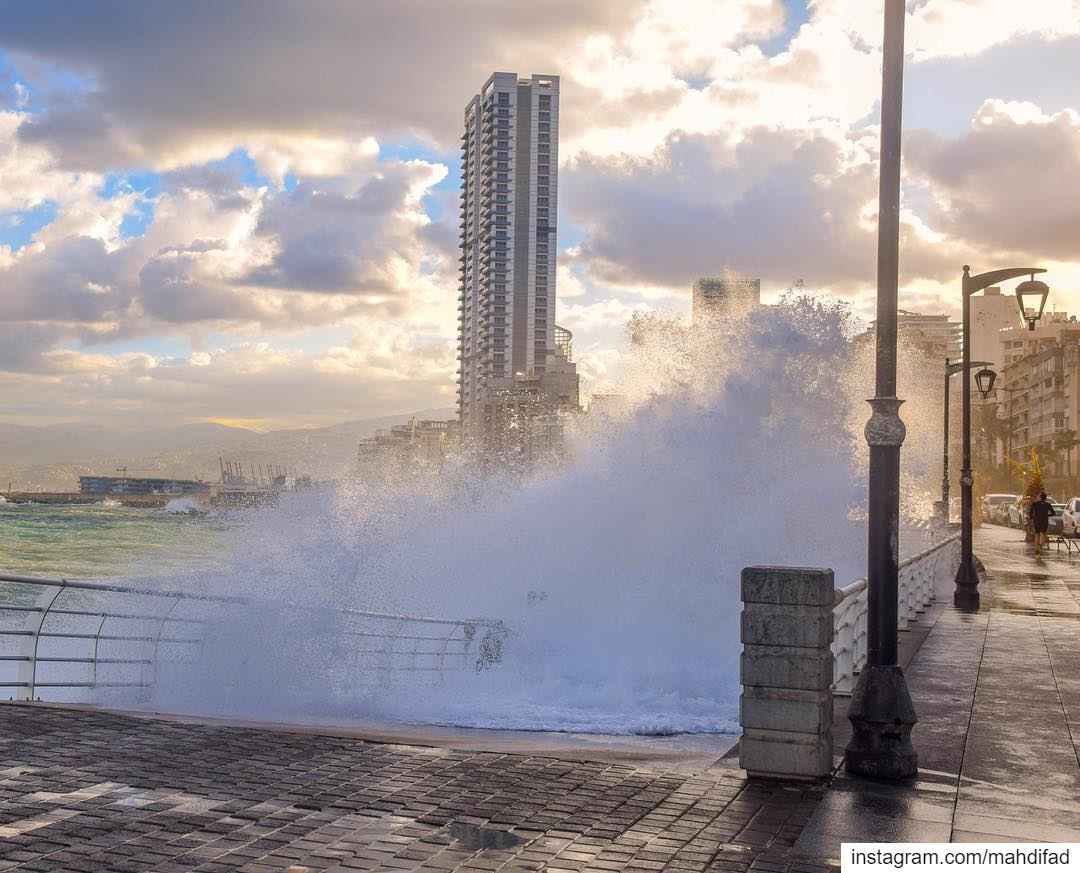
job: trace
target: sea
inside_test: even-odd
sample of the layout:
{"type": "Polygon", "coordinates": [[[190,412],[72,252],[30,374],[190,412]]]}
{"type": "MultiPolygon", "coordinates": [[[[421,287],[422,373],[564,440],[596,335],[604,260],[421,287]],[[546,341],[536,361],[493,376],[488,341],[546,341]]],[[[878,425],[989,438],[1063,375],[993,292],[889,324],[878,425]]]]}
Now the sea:
{"type": "Polygon", "coordinates": [[[162,509],[129,508],[110,501],[87,505],[58,505],[0,502],[0,574],[38,576],[88,581],[137,577],[145,573],[154,575],[182,568],[187,571],[211,565],[241,522],[236,513],[192,514],[188,502],[179,500],[162,509]]]}

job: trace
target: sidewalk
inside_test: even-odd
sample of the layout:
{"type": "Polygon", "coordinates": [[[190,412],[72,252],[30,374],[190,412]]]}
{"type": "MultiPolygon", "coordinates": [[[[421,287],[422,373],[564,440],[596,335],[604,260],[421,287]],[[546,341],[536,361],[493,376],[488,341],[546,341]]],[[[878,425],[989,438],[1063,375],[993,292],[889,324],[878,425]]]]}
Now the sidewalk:
{"type": "MultiPolygon", "coordinates": [[[[998,841],[1080,842],[1080,556],[1053,553],[1038,558],[1022,541],[1022,533],[988,525],[975,533],[975,550],[993,576],[982,590],[982,607],[975,615],[953,609],[951,584],[938,591],[938,602],[905,637],[921,639],[921,646],[901,645],[907,681],[920,720],[912,735],[919,756],[920,776],[912,785],[888,786],[852,777],[841,770],[795,846],[795,853],[817,858],[838,859],[841,841],[993,842],[998,841]]],[[[846,724],[846,700],[838,699],[837,753],[841,755],[850,732],[846,724]]]]}

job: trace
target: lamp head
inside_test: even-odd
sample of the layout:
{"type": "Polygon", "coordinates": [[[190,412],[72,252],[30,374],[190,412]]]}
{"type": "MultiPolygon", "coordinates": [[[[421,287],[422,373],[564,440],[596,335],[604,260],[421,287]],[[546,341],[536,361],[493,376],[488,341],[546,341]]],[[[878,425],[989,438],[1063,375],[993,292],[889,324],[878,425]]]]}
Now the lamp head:
{"type": "Polygon", "coordinates": [[[978,389],[983,399],[987,398],[993,389],[997,374],[991,369],[987,368],[983,368],[976,373],[974,378],[978,389]]]}
{"type": "Polygon", "coordinates": [[[1017,286],[1016,293],[1021,315],[1030,330],[1034,330],[1037,322],[1042,316],[1049,291],[1047,283],[1035,280],[1033,275],[1030,280],[1021,283],[1017,286]]]}

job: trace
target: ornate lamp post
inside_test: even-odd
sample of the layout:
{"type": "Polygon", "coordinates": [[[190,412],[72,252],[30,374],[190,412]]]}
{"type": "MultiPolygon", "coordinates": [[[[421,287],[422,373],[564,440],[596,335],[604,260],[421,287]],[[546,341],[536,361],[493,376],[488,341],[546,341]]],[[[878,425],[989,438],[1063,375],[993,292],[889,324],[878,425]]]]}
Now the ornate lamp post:
{"type": "MultiPolygon", "coordinates": [[[[964,370],[968,370],[978,366],[986,368],[992,366],[992,362],[971,362],[967,364],[959,363],[950,363],[950,359],[946,358],[944,386],[943,435],[943,464],[942,497],[940,511],[942,522],[949,523],[949,499],[950,493],[949,470],[950,393],[950,377],[964,370]]],[[[980,390],[984,399],[992,388],[996,374],[993,370],[983,369],[975,377],[978,382],[980,376],[987,378],[984,374],[989,374],[989,386],[984,392],[980,384],[980,390]]]]}
{"type": "MultiPolygon", "coordinates": [[[[970,379],[965,378],[963,388],[963,465],[961,474],[961,560],[955,581],[954,604],[959,608],[974,609],[979,607],[978,577],[975,571],[972,553],[972,491],[973,479],[971,467],[971,424],[970,420],[971,392],[970,379]]],[[[1049,290],[1046,284],[1034,279],[1034,274],[1047,272],[1042,268],[1012,268],[988,272],[974,276],[970,275],[970,266],[964,265],[962,282],[963,362],[970,360],[970,297],[983,289],[1027,274],[1033,277],[1017,287],[1018,306],[1030,330],[1034,330],[1036,322],[1041,316],[1049,290]],[[1040,297],[1037,314],[1029,316],[1024,297],[1040,297]]]]}
{"type": "Polygon", "coordinates": [[[917,718],[897,656],[900,449],[906,434],[899,412],[901,402],[896,396],[900,180],[905,0],[885,0],[879,196],[875,398],[870,401],[873,413],[864,430],[870,453],[869,472],[867,659],[854,691],[848,714],[854,732],[845,754],[845,768],[856,774],[884,779],[905,779],[917,773],[917,757],[909,736],[917,718]]]}

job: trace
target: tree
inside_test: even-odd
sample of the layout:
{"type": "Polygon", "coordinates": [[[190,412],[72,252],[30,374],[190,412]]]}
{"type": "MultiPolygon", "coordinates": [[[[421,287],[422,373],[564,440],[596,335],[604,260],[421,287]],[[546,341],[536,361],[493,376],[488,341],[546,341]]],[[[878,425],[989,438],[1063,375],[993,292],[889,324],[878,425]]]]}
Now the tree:
{"type": "Polygon", "coordinates": [[[1031,504],[1036,501],[1045,490],[1039,457],[1036,448],[1031,448],[1031,461],[1029,465],[1015,465],[1022,470],[1025,481],[1025,488],[1021,505],[1023,514],[1026,539],[1030,540],[1034,538],[1034,531],[1031,525],[1029,511],[1031,504]]]}

